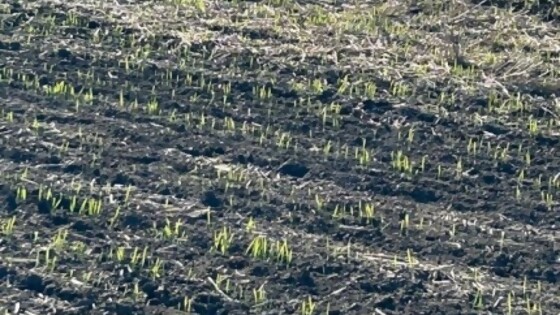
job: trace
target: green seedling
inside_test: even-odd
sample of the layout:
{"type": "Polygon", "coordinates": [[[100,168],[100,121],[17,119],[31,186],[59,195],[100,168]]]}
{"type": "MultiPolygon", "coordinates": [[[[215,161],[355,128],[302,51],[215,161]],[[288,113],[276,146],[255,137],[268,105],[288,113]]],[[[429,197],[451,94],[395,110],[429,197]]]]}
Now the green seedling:
{"type": "Polygon", "coordinates": [[[23,186],[21,186],[17,188],[16,193],[16,201],[19,202],[24,202],[27,198],[27,189],[23,186]]]}
{"type": "Polygon", "coordinates": [[[0,221],[0,230],[4,236],[5,235],[8,236],[8,235],[12,235],[14,231],[15,221],[16,223],[16,218],[17,217],[13,216],[11,218],[0,221]]]}
{"type": "Polygon", "coordinates": [[[174,223],[171,223],[166,217],[166,222],[164,227],[163,228],[162,233],[163,237],[167,239],[178,238],[183,236],[181,229],[182,224],[179,220],[174,223]]]}
{"type": "Polygon", "coordinates": [[[257,289],[253,289],[253,299],[255,304],[259,304],[265,302],[266,300],[266,292],[264,289],[264,284],[263,284],[257,289]]]}
{"type": "Polygon", "coordinates": [[[293,253],[288,244],[287,240],[284,240],[280,242],[276,242],[275,251],[277,261],[281,263],[290,264],[292,260],[293,256],[293,253]]]}
{"type": "Polygon", "coordinates": [[[313,314],[315,310],[316,304],[309,296],[307,300],[302,301],[301,308],[301,315],[311,315],[313,314]]]}
{"type": "Polygon", "coordinates": [[[226,227],[224,227],[219,231],[214,233],[213,242],[214,244],[211,250],[216,250],[225,255],[231,244],[233,238],[233,234],[232,234],[230,229],[226,227]]]}
{"type": "Polygon", "coordinates": [[[163,261],[162,261],[158,258],[157,257],[155,261],[152,265],[149,270],[149,272],[151,276],[154,280],[161,277],[163,272],[163,261]]]}
{"type": "Polygon", "coordinates": [[[250,254],[251,257],[256,258],[266,259],[268,256],[268,241],[265,236],[261,235],[257,235],[251,242],[248,247],[245,253],[246,254],[250,254]]]}
{"type": "Polygon", "coordinates": [[[474,298],[473,304],[473,308],[481,310],[484,308],[483,295],[482,290],[480,289],[478,289],[474,298]]]}

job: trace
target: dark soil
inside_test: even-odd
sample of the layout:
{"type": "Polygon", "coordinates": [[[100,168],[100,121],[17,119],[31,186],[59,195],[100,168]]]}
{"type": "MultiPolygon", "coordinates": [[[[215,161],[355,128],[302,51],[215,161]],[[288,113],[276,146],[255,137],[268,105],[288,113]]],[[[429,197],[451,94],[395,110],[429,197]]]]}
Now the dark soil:
{"type": "MultiPolygon", "coordinates": [[[[302,303],[309,298],[315,302],[315,314],[404,314],[507,314],[507,295],[514,291],[513,315],[524,312],[527,299],[543,309],[542,314],[559,313],[560,249],[558,242],[559,136],[545,133],[535,135],[497,119],[476,126],[470,119],[470,110],[487,103],[484,95],[458,97],[454,104],[446,104],[446,116],[429,110],[423,104],[437,101],[440,91],[403,102],[390,97],[352,99],[338,94],[334,83],[345,77],[368,77],[369,73],[358,73],[313,63],[311,59],[296,68],[289,64],[267,63],[267,56],[248,52],[221,52],[211,41],[189,46],[192,65],[181,71],[173,54],[165,54],[176,39],[159,36],[143,38],[143,45],[152,49],[152,61],[129,71],[112,53],[132,51],[117,40],[139,35],[135,29],[119,30],[109,22],[83,17],[79,26],[62,26],[67,17],[57,7],[45,7],[33,12],[11,3],[12,15],[3,21],[3,38],[0,44],[0,92],[2,116],[0,123],[0,213],[4,221],[16,216],[14,232],[0,238],[0,293],[9,312],[19,303],[20,312],[44,314],[183,314],[185,298],[191,299],[193,314],[302,314],[302,303]],[[290,264],[253,258],[245,251],[258,231],[273,240],[287,240],[294,253],[290,264]],[[78,106],[71,95],[47,95],[41,87],[63,81],[94,97],[78,106]],[[293,76],[319,78],[329,83],[325,92],[314,94],[292,88],[288,83],[293,76]],[[103,211],[96,216],[70,212],[74,195],[80,203],[93,197],[103,200],[103,211]],[[49,35],[17,40],[27,25],[45,26],[47,17],[55,12],[56,26],[49,35]],[[225,226],[233,232],[233,242],[225,255],[212,249],[215,234],[225,226]],[[400,150],[414,163],[416,172],[409,174],[391,168],[394,155],[400,150]],[[58,259],[52,268],[45,263],[45,250],[59,231],[67,231],[64,245],[51,247],[50,256],[58,259]],[[182,235],[171,239],[160,236],[167,222],[181,222],[182,235]],[[218,174],[219,166],[243,170],[245,177],[237,181],[218,174]],[[340,103],[340,111],[324,120],[318,108],[340,103]],[[144,266],[131,262],[134,249],[148,250],[144,266]],[[49,188],[61,201],[57,206],[39,196],[49,188]],[[375,215],[368,219],[359,213],[364,204],[375,204],[375,215]],[[231,84],[224,106],[222,93],[207,91],[231,84]],[[143,107],[157,98],[158,113],[148,113],[143,107]],[[258,98],[253,89],[270,88],[270,98],[258,98]],[[254,293],[262,284],[267,298],[256,303],[254,293]],[[473,154],[468,147],[469,138],[478,141],[479,151],[473,154]],[[368,151],[369,162],[361,164],[354,156],[368,151]],[[27,188],[25,201],[17,196],[18,186],[27,188]],[[245,228],[250,217],[256,223],[255,232],[245,228]],[[94,45],[94,33],[109,34],[94,45]],[[161,261],[163,267],[156,276],[150,270],[161,261]],[[117,248],[124,248],[124,259],[115,259],[117,248]],[[81,42],[81,48],[52,38],[81,42]],[[406,140],[411,127],[415,131],[412,143],[406,140]],[[328,155],[322,153],[329,140],[332,146],[328,155]],[[214,49],[220,57],[203,58],[214,49]],[[505,158],[496,158],[507,146],[509,150],[505,158]],[[542,194],[548,194],[553,202],[543,202],[542,194]],[[410,265],[408,252],[419,261],[410,265]],[[275,77],[272,85],[263,70],[275,77]],[[333,218],[335,208],[345,214],[333,218]],[[227,128],[228,122],[236,124],[235,131],[227,128]],[[425,157],[424,171],[420,171],[420,161],[425,157]],[[405,217],[410,227],[402,228],[405,217]]],[[[388,89],[390,83],[375,78],[379,90],[388,89]]],[[[537,119],[547,113],[533,113],[537,119]]]]}

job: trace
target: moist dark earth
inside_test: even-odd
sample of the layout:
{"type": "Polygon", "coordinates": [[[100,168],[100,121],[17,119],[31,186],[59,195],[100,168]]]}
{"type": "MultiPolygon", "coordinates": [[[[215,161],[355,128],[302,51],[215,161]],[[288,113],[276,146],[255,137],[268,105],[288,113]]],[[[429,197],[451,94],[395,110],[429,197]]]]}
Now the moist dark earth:
{"type": "MultiPolygon", "coordinates": [[[[456,93],[453,99],[441,97],[457,89],[450,80],[420,86],[406,96],[390,95],[395,83],[369,70],[344,67],[309,53],[306,58],[279,53],[274,59],[259,49],[231,49],[216,40],[195,40],[188,45],[176,35],[147,31],[136,22],[127,27],[97,16],[93,8],[48,2],[32,4],[8,2],[9,14],[4,14],[0,44],[0,209],[2,233],[0,240],[0,309],[10,314],[137,314],[559,314],[560,265],[559,229],[560,141],[557,124],[544,124],[557,118],[547,103],[559,93],[558,86],[507,82],[504,90],[521,95],[529,105],[522,110],[499,113],[492,110],[490,92],[456,93]],[[268,239],[269,257],[252,257],[249,244],[258,236],[268,239]],[[339,88],[342,81],[375,83],[377,93],[367,93],[362,84],[350,96],[339,88]],[[275,254],[283,242],[292,250],[289,262],[275,254]],[[223,252],[217,249],[220,235],[231,235],[229,247],[223,252]],[[527,121],[538,121],[543,127],[535,133],[526,127],[527,121]],[[292,81],[319,83],[297,89],[292,81]],[[475,114],[496,119],[474,121],[475,114]]],[[[224,35],[242,33],[245,38],[298,45],[298,37],[224,25],[211,30],[224,35]]]]}

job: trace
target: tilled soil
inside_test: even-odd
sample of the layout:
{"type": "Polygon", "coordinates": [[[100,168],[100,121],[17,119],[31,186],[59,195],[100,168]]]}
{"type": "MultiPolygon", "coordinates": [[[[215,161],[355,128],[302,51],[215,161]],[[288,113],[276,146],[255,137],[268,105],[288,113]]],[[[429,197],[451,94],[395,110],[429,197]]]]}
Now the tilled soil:
{"type": "Polygon", "coordinates": [[[4,17],[1,43],[0,198],[3,236],[0,240],[0,308],[14,314],[108,314],[500,314],[559,314],[560,248],[558,244],[560,163],[558,125],[531,134],[521,123],[530,115],[537,120],[548,116],[546,101],[553,96],[542,89],[526,89],[537,105],[526,115],[492,113],[496,118],[473,122],[473,113],[487,114],[488,96],[458,94],[451,104],[444,104],[445,112],[431,109],[445,91],[442,83],[405,100],[388,96],[392,83],[364,70],[359,76],[374,81],[380,96],[356,98],[342,95],[335,85],[346,77],[358,76],[357,71],[327,64],[312,55],[285,63],[258,50],[226,49],[230,34],[243,33],[245,38],[298,46],[298,38],[260,30],[205,27],[223,35],[222,40],[197,40],[179,53],[188,66],[180,70],[174,50],[186,40],[173,35],[142,33],[150,27],[127,20],[128,28],[101,18],[90,7],[44,1],[30,4],[9,3],[10,13],[4,17]],[[142,66],[125,65],[122,56],[129,53],[131,38],[152,49],[142,66]],[[321,92],[294,88],[290,81],[297,77],[312,77],[325,82],[321,92]],[[259,236],[265,237],[271,249],[267,258],[252,257],[249,244],[259,236]],[[219,252],[219,235],[232,236],[225,252],[219,252]],[[290,262],[278,255],[281,243],[291,249],[290,262]],[[412,162],[411,170],[402,170],[396,160],[412,162]],[[67,88],[48,90],[63,81],[67,88]],[[13,230],[7,223],[15,217],[13,230]]]}

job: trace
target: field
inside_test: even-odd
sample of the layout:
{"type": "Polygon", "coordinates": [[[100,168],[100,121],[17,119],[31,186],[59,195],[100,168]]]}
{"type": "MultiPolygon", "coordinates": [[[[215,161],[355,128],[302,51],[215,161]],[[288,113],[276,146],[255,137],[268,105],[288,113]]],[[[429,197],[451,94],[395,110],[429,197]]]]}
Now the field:
{"type": "Polygon", "coordinates": [[[560,314],[560,13],[550,1],[414,1],[322,0],[210,1],[206,0],[6,1],[0,7],[0,314],[297,314],[301,315],[392,314],[560,314]]]}

